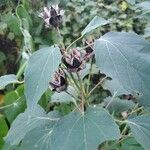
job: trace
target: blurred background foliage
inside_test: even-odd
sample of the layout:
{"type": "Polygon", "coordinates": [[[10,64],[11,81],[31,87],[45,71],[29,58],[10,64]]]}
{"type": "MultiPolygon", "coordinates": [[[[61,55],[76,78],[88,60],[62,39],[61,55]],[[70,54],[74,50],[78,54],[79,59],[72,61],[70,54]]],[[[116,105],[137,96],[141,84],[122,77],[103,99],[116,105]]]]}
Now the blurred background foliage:
{"type": "MultiPolygon", "coordinates": [[[[65,10],[65,14],[63,23],[60,29],[61,36],[63,37],[63,43],[67,46],[73,41],[79,37],[81,32],[85,27],[92,19],[93,17],[97,15],[110,21],[110,24],[106,25],[95,31],[93,33],[94,36],[98,37],[103,34],[110,31],[128,31],[135,32],[143,36],[149,40],[150,38],[150,1],[138,0],[71,0],[59,0],[61,1],[53,0],[12,0],[0,0],[0,76],[7,74],[17,74],[18,79],[23,79],[23,72],[28,60],[29,56],[35,51],[42,47],[49,46],[49,45],[58,44],[62,39],[58,34],[56,29],[52,28],[49,29],[45,27],[42,19],[37,16],[42,11],[43,7],[50,4],[57,3],[65,10]]],[[[4,142],[2,138],[6,135],[9,127],[18,114],[24,111],[26,107],[24,92],[24,86],[22,85],[20,86],[8,85],[5,90],[0,90],[0,106],[10,106],[0,110],[0,131],[0,150],[4,142]]],[[[53,93],[46,92],[42,97],[39,103],[47,111],[54,106],[48,106],[49,96],[53,93]]],[[[55,107],[60,110],[65,109],[66,113],[68,110],[67,103],[66,106],[55,107]]],[[[79,47],[81,43],[77,43],[79,47]]],[[[105,92],[104,95],[105,98],[105,92]]]]}

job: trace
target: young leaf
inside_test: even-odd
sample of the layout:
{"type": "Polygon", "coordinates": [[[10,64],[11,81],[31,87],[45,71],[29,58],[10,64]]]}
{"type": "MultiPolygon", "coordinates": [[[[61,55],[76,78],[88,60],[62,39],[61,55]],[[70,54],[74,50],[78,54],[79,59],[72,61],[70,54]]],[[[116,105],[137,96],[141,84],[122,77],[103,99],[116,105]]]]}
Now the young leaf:
{"type": "Polygon", "coordinates": [[[130,119],[128,119],[127,123],[130,127],[133,134],[133,135],[138,142],[142,145],[145,150],[149,150],[150,146],[150,116],[149,114],[145,114],[145,115],[138,116],[134,118],[130,119]]]}
{"type": "Polygon", "coordinates": [[[10,129],[6,137],[4,138],[6,143],[8,143],[12,145],[18,145],[19,143],[29,131],[37,127],[37,126],[41,126],[44,122],[48,118],[45,112],[40,106],[36,105],[37,106],[33,108],[35,108],[34,111],[32,111],[28,109],[23,113],[20,114],[15,120],[12,124],[10,129]]]}
{"type": "Polygon", "coordinates": [[[6,85],[14,83],[18,83],[19,82],[16,76],[12,74],[8,75],[5,75],[0,77],[0,89],[3,89],[6,85]]]}
{"type": "Polygon", "coordinates": [[[109,23],[109,21],[108,21],[103,18],[96,16],[91,20],[91,21],[82,32],[81,35],[82,33],[82,37],[83,36],[93,30],[100,26],[101,26],[105,25],[109,23]]]}
{"type": "Polygon", "coordinates": [[[31,108],[37,103],[42,95],[47,89],[49,85],[49,82],[55,70],[57,70],[58,65],[59,66],[61,59],[61,55],[58,47],[48,47],[46,48],[40,49],[40,50],[36,52],[30,57],[29,62],[25,71],[25,94],[27,101],[27,105],[31,108]]]}
{"type": "Polygon", "coordinates": [[[119,138],[120,134],[119,128],[118,127],[112,119],[110,115],[104,109],[100,108],[95,108],[89,107],[86,111],[84,115],[78,112],[73,112],[70,114],[59,120],[55,123],[51,123],[47,124],[47,127],[42,128],[36,128],[26,135],[23,141],[22,146],[21,148],[25,150],[33,149],[50,150],[48,149],[55,150],[73,150],[71,149],[78,150],[96,150],[99,144],[100,144],[105,141],[114,140],[119,138]]]}
{"type": "Polygon", "coordinates": [[[150,47],[150,43],[148,43],[143,39],[137,35],[133,33],[129,33],[121,32],[123,33],[113,32],[109,32],[96,41],[95,43],[96,63],[100,70],[108,76],[112,78],[117,83],[115,87],[117,94],[122,94],[123,89],[125,93],[129,92],[130,93],[138,93],[141,95],[140,99],[140,103],[146,106],[150,106],[150,102],[149,100],[150,94],[149,89],[150,91],[150,72],[148,68],[149,68],[150,64],[150,53],[149,49],[150,47]]]}

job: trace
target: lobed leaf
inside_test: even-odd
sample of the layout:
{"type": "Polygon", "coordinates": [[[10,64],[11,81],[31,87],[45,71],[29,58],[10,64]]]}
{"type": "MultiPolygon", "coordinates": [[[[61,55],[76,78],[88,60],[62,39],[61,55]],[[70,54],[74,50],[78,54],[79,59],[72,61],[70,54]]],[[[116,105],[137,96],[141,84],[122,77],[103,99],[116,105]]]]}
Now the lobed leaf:
{"type": "Polygon", "coordinates": [[[96,150],[99,145],[100,144],[105,141],[118,139],[120,135],[120,132],[118,127],[113,120],[109,114],[102,108],[95,108],[91,107],[86,110],[86,111],[84,115],[78,112],[74,112],[55,122],[48,123],[46,127],[37,128],[31,131],[26,136],[23,141],[22,146],[21,148],[25,150],[32,149],[49,150],[72,150],[70,149],[79,150],[96,150]]]}
{"type": "Polygon", "coordinates": [[[141,95],[140,100],[139,102],[143,105],[149,107],[150,105],[150,99],[149,101],[150,94],[149,89],[150,91],[150,70],[148,69],[150,65],[150,43],[146,42],[146,41],[136,34],[132,33],[128,33],[122,32],[121,33],[115,32],[109,32],[96,41],[95,43],[96,63],[100,70],[108,76],[112,78],[112,81],[110,81],[111,85],[107,88],[111,87],[112,90],[118,94],[116,95],[131,93],[136,93],[140,95],[141,95]],[[114,86],[113,87],[111,82],[112,82],[114,86]]]}

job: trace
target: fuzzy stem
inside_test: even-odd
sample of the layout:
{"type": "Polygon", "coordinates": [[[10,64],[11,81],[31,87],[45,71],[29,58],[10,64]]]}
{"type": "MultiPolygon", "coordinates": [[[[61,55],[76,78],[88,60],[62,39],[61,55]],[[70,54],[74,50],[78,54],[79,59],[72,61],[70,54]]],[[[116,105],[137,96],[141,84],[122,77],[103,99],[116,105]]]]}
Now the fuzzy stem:
{"type": "Polygon", "coordinates": [[[81,36],[71,43],[66,49],[67,52],[72,45],[73,45],[79,40],[83,38],[82,34],[81,36]]]}
{"type": "Polygon", "coordinates": [[[103,79],[99,81],[97,85],[95,85],[95,87],[91,90],[87,96],[88,97],[92,94],[95,89],[108,77],[104,77],[103,79]]]}
{"type": "Polygon", "coordinates": [[[87,86],[86,91],[87,95],[88,95],[90,83],[92,70],[93,62],[93,56],[90,61],[90,68],[89,73],[87,86]]]}

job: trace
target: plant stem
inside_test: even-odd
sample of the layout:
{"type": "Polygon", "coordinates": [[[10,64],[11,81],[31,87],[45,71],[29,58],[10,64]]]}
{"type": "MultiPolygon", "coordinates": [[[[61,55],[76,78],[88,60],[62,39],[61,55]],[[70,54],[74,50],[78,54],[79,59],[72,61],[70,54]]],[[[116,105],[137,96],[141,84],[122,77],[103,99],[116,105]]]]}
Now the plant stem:
{"type": "Polygon", "coordinates": [[[76,80],[73,75],[71,72],[70,75],[74,83],[80,92],[80,88],[77,82],[76,81],[76,80]]]}
{"type": "Polygon", "coordinates": [[[129,135],[125,135],[115,144],[118,144],[122,142],[124,140],[131,136],[131,133],[127,134],[129,135]]]}
{"type": "Polygon", "coordinates": [[[82,34],[81,36],[71,43],[66,49],[66,51],[68,51],[70,47],[74,44],[79,40],[83,38],[82,34]]]}
{"type": "Polygon", "coordinates": [[[134,109],[129,113],[127,114],[130,115],[138,111],[143,109],[145,107],[142,106],[136,109],[134,109]]]}
{"type": "Polygon", "coordinates": [[[126,132],[128,128],[127,128],[128,126],[127,125],[127,123],[121,133],[122,136],[125,135],[126,132]]]}
{"type": "Polygon", "coordinates": [[[95,44],[93,43],[89,44],[87,46],[83,47],[81,47],[83,48],[79,50],[83,50],[95,44]]]}
{"type": "Polygon", "coordinates": [[[86,94],[84,86],[82,82],[82,78],[81,80],[80,76],[78,72],[76,73],[78,78],[81,89],[83,94],[84,98],[86,98],[86,94]]]}
{"type": "Polygon", "coordinates": [[[87,87],[86,91],[87,95],[88,95],[90,83],[92,70],[93,62],[93,56],[90,61],[90,67],[88,79],[87,87]]]}
{"type": "Polygon", "coordinates": [[[62,46],[63,50],[65,50],[65,46],[62,40],[62,36],[60,31],[58,27],[57,30],[57,31],[59,35],[60,39],[60,45],[62,46]]]}
{"type": "Polygon", "coordinates": [[[17,75],[17,79],[18,78],[22,75],[26,67],[27,63],[27,61],[25,61],[22,65],[17,73],[16,77],[17,75]]]}
{"type": "Polygon", "coordinates": [[[115,121],[120,123],[123,124],[127,123],[127,121],[126,120],[122,120],[114,119],[115,121]]]}
{"type": "Polygon", "coordinates": [[[103,79],[99,81],[97,85],[91,90],[87,96],[88,97],[92,94],[95,89],[108,77],[104,77],[103,79]]]}

